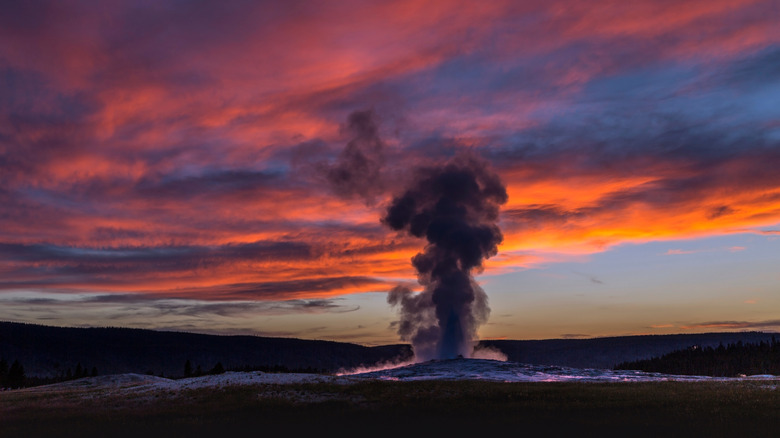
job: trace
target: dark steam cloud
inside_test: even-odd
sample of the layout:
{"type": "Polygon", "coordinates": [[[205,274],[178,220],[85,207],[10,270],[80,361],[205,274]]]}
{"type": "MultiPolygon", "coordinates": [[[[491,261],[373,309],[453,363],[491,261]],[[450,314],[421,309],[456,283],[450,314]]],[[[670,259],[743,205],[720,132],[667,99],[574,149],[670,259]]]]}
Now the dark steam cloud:
{"type": "MultiPolygon", "coordinates": [[[[472,275],[482,269],[483,260],[496,254],[503,237],[498,225],[499,207],[507,201],[506,189],[498,175],[488,169],[487,163],[471,155],[461,154],[440,165],[421,166],[412,171],[412,181],[405,192],[391,201],[381,222],[394,230],[407,232],[414,237],[424,237],[428,242],[424,251],[413,257],[412,263],[418,273],[418,281],[425,289],[419,294],[405,286],[397,286],[388,294],[388,303],[399,307],[401,317],[396,327],[402,339],[411,342],[418,360],[472,355],[477,328],[487,321],[490,311],[486,294],[477,284],[472,275]]],[[[345,128],[353,135],[336,162],[322,167],[331,187],[339,196],[360,197],[370,203],[387,189],[384,143],[379,136],[378,121],[373,109],[351,112],[345,128]]]]}
{"type": "Polygon", "coordinates": [[[334,190],[338,195],[346,197],[360,197],[370,203],[384,190],[384,184],[382,176],[382,168],[385,162],[384,149],[384,144],[379,135],[378,121],[374,110],[369,110],[356,111],[350,114],[345,129],[353,136],[334,164],[326,168],[326,177],[334,190]]]}
{"type": "Polygon", "coordinates": [[[505,187],[499,177],[487,168],[487,164],[471,156],[461,155],[441,166],[418,169],[413,184],[401,195],[393,199],[382,222],[395,230],[404,230],[416,237],[425,237],[428,243],[424,251],[413,257],[412,263],[418,273],[418,280],[425,290],[417,294],[402,286],[396,287],[388,295],[389,304],[400,306],[401,319],[397,329],[403,340],[412,342],[417,359],[453,358],[459,355],[468,357],[472,354],[477,328],[486,321],[490,311],[485,293],[474,281],[471,273],[481,270],[483,261],[496,254],[503,237],[497,223],[500,207],[508,198],[505,187]]]}

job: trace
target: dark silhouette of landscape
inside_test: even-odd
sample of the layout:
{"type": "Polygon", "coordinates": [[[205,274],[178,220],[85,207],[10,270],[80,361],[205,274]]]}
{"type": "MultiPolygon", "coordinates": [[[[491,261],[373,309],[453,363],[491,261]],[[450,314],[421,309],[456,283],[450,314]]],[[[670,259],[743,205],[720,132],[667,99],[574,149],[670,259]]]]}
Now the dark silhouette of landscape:
{"type": "Polygon", "coordinates": [[[774,337],[768,342],[762,341],[758,343],[744,343],[740,341],[726,345],[721,343],[717,347],[707,346],[703,347],[696,345],[688,348],[677,350],[657,357],[618,364],[614,369],[637,370],[669,374],[688,375],[703,375],[719,377],[736,377],[752,375],[780,375],[780,340],[774,337]]]}
{"type": "Polygon", "coordinates": [[[487,340],[479,343],[483,346],[495,348],[506,354],[509,360],[522,363],[542,364],[586,368],[594,368],[611,369],[620,363],[657,357],[673,351],[695,346],[702,347],[717,347],[721,344],[726,345],[739,342],[750,344],[770,342],[777,333],[750,331],[748,332],[719,332],[690,334],[644,335],[574,339],[516,340],[487,340]]]}
{"type": "MultiPolygon", "coordinates": [[[[122,373],[137,373],[176,378],[235,370],[257,370],[275,372],[312,372],[329,373],[386,362],[399,362],[413,357],[410,344],[396,344],[371,347],[342,342],[249,336],[227,336],[122,328],[67,328],[0,321],[0,359],[9,367],[15,363],[14,376],[21,372],[28,378],[43,381],[122,373]]],[[[610,368],[622,363],[654,358],[674,351],[693,347],[706,349],[739,342],[746,344],[770,343],[775,333],[741,332],[592,338],[588,339],[507,340],[482,341],[479,347],[500,350],[513,362],[556,365],[583,368],[610,368]]]]}
{"type": "Polygon", "coordinates": [[[9,322],[0,322],[0,358],[10,362],[17,360],[23,365],[27,376],[50,377],[75,373],[76,366],[89,369],[96,368],[100,375],[123,373],[138,373],[169,377],[184,377],[185,365],[188,361],[194,372],[199,368],[206,373],[220,363],[226,370],[263,369],[274,371],[334,372],[340,369],[371,365],[384,361],[405,359],[412,355],[409,345],[395,345],[368,347],[350,343],[282,338],[247,336],[225,336],[124,328],[68,328],[9,322]]]}

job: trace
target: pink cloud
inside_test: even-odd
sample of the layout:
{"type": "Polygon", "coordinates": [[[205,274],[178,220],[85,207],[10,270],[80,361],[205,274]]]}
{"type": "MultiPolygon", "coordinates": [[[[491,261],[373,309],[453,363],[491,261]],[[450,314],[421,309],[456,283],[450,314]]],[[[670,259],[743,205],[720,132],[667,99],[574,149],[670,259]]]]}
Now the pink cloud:
{"type": "Polygon", "coordinates": [[[693,254],[700,251],[690,250],[671,249],[664,253],[666,255],[676,255],[693,254]]]}

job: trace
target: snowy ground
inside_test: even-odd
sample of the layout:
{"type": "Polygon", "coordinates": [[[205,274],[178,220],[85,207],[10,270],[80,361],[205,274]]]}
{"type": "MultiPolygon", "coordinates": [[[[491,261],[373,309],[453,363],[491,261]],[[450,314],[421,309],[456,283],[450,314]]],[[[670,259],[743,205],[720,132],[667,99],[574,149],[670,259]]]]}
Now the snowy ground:
{"type": "Polygon", "coordinates": [[[726,436],[777,437],[780,376],[754,376],[730,379],[695,376],[676,376],[630,371],[596,370],[522,364],[482,359],[458,359],[427,362],[328,375],[254,372],[235,372],[176,380],[138,374],[126,374],[101,376],[0,393],[0,437],[95,436],[145,437],[162,436],[254,436],[259,433],[298,436],[335,431],[344,436],[371,434],[375,436],[440,435],[465,436],[484,434],[501,435],[510,429],[534,436],[726,436]],[[577,384],[536,382],[582,382],[577,384]]]}
{"type": "Polygon", "coordinates": [[[769,375],[749,376],[738,378],[719,378],[703,376],[683,376],[625,370],[581,369],[547,365],[539,365],[521,364],[512,362],[480,359],[455,359],[428,362],[358,374],[353,376],[363,378],[373,378],[387,380],[481,380],[508,382],[547,382],[570,381],[597,382],[640,382],[663,381],[727,381],[750,380],[780,380],[778,377],[769,375]]]}
{"type": "Polygon", "coordinates": [[[168,391],[176,392],[181,390],[262,384],[269,385],[328,382],[339,384],[349,384],[370,379],[397,381],[441,380],[478,380],[508,382],[547,382],[570,381],[595,382],[705,381],[726,381],[757,380],[766,381],[774,389],[780,377],[768,375],[750,376],[738,378],[720,378],[701,376],[680,376],[634,371],[620,371],[596,369],[579,369],[554,366],[522,364],[482,359],[453,359],[403,365],[395,367],[383,366],[376,370],[365,369],[333,375],[290,373],[241,372],[227,372],[223,374],[173,380],[159,377],[136,374],[124,374],[94,377],[24,389],[20,391],[37,392],[72,390],[100,390],[112,392],[135,393],[168,391]]]}
{"type": "Polygon", "coordinates": [[[172,393],[185,390],[205,388],[216,388],[245,385],[283,385],[297,383],[308,383],[329,382],[347,384],[357,380],[347,376],[337,376],[314,374],[290,373],[238,372],[227,372],[222,374],[180,379],[172,379],[131,373],[85,378],[59,383],[28,388],[18,390],[28,392],[55,392],[72,391],[88,393],[96,395],[159,393],[163,392],[172,393]]]}

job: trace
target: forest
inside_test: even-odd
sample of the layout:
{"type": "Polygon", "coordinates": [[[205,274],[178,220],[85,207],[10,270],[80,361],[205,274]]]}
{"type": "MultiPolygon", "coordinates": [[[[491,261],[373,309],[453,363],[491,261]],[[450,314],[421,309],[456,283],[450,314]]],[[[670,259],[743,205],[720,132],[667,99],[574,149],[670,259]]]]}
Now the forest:
{"type": "Polygon", "coordinates": [[[636,370],[682,375],[700,375],[718,377],[735,377],[766,374],[780,375],[780,341],[773,337],[770,341],[764,341],[756,343],[744,343],[740,341],[726,345],[721,344],[716,347],[694,345],[688,348],[674,351],[654,358],[621,363],[613,368],[619,370],[636,370]]]}

